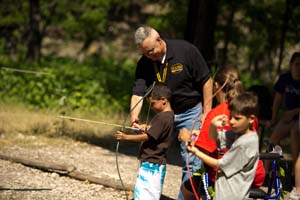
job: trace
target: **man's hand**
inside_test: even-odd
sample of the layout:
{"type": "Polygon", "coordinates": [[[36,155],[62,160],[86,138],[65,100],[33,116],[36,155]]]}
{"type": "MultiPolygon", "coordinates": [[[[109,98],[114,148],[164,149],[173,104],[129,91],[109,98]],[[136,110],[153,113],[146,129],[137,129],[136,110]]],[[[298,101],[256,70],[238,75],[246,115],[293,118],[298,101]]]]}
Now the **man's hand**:
{"type": "Polygon", "coordinates": [[[189,141],[191,137],[192,134],[191,133],[188,129],[184,128],[182,129],[181,129],[178,135],[178,139],[179,141],[183,141],[185,143],[189,141]]]}
{"type": "Polygon", "coordinates": [[[134,128],[140,128],[139,123],[139,119],[137,117],[133,117],[132,119],[131,117],[131,127],[134,128]]]}

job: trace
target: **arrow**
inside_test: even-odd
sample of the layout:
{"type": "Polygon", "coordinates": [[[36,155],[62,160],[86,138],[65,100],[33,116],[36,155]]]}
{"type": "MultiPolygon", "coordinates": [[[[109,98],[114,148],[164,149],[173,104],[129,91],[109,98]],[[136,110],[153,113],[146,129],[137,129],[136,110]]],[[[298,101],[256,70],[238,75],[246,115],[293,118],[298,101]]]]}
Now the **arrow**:
{"type": "MultiPolygon", "coordinates": [[[[59,116],[61,118],[80,121],[91,123],[101,124],[104,125],[118,127],[123,128],[123,126],[118,124],[109,123],[100,121],[96,121],[85,119],[72,117],[66,116],[61,116],[63,115],[59,116]]],[[[133,130],[139,132],[140,130],[140,129],[127,126],[124,127],[124,128],[133,130]]]]}

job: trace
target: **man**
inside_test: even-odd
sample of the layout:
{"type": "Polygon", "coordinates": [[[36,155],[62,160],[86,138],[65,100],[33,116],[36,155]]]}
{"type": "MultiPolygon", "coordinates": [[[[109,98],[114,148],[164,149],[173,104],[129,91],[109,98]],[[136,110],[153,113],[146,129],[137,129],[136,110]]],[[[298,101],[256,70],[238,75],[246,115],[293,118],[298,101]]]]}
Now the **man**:
{"type": "MultiPolygon", "coordinates": [[[[145,93],[147,88],[155,81],[164,83],[172,90],[171,105],[175,115],[175,127],[177,131],[183,128],[199,130],[200,126],[200,120],[202,112],[204,116],[211,109],[212,101],[212,82],[209,70],[202,56],[196,47],[186,41],[180,40],[163,40],[155,29],[148,27],[139,27],[135,33],[135,41],[143,55],[137,63],[135,82],[133,88],[133,94],[131,98],[131,121],[133,127],[137,127],[139,122],[138,117],[142,107],[142,103],[141,99],[145,93]],[[139,101],[140,103],[136,105],[139,101]]],[[[181,142],[181,154],[183,161],[183,167],[182,182],[188,181],[189,175],[187,171],[186,154],[187,154],[184,142],[181,142]]],[[[189,168],[192,173],[201,167],[201,161],[190,153],[189,158],[189,168]]],[[[178,199],[183,199],[181,193],[179,193],[178,199]]]]}

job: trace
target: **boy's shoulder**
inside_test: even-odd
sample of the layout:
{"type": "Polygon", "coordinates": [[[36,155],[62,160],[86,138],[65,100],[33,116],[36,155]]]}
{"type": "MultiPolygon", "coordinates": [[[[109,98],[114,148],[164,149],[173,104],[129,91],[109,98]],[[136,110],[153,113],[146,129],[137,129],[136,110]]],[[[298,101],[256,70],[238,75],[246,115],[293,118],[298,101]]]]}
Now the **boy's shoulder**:
{"type": "Polygon", "coordinates": [[[174,113],[171,109],[170,111],[167,111],[156,113],[156,116],[167,116],[174,117],[174,113]]]}
{"type": "Polygon", "coordinates": [[[233,145],[248,146],[253,146],[254,144],[254,146],[258,145],[258,136],[256,132],[255,131],[251,131],[251,133],[245,134],[240,135],[236,140],[235,140],[233,145]]]}

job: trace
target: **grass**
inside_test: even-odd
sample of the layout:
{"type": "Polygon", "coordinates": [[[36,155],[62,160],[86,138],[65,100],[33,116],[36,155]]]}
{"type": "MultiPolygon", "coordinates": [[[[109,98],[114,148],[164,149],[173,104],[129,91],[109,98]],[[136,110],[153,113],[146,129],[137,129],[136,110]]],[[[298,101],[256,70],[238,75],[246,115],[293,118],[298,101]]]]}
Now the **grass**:
{"type": "MultiPolygon", "coordinates": [[[[0,104],[0,146],[16,144],[21,145],[30,145],[33,140],[37,137],[42,140],[43,143],[51,142],[51,140],[47,140],[47,138],[61,138],[87,142],[93,144],[105,144],[107,147],[115,145],[115,140],[111,139],[116,129],[113,127],[91,123],[76,121],[72,121],[60,118],[58,113],[54,111],[44,110],[32,110],[23,105],[16,105],[0,104]],[[104,140],[103,143],[99,141],[104,140]],[[29,137],[23,137],[25,136],[31,136],[29,137]]],[[[119,116],[106,116],[99,114],[99,117],[92,114],[85,113],[81,114],[77,113],[70,113],[70,116],[98,121],[100,121],[101,115],[105,121],[111,123],[120,123],[121,120],[119,116]]]]}

